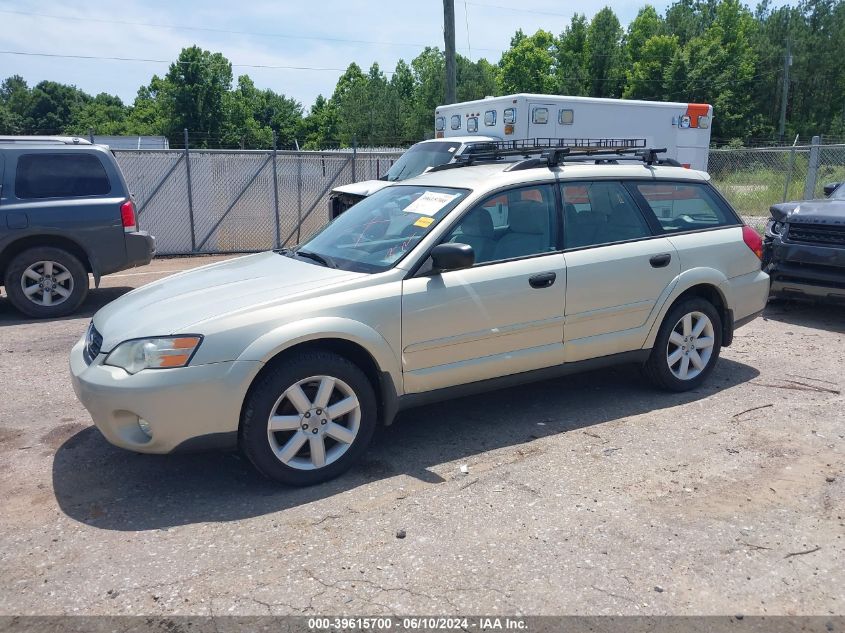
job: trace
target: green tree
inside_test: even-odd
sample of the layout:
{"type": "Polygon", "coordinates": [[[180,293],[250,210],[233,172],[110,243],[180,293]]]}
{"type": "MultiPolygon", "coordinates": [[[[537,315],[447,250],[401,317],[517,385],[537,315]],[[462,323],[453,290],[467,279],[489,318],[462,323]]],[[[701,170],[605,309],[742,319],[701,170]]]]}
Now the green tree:
{"type": "Polygon", "coordinates": [[[677,36],[655,35],[646,40],[640,48],[637,60],[629,70],[627,84],[623,93],[623,98],[651,100],[667,100],[671,78],[668,72],[679,49],[677,36]]]}
{"type": "Polygon", "coordinates": [[[579,96],[584,96],[589,93],[587,35],[588,37],[588,24],[585,15],[576,13],[572,17],[570,23],[560,35],[557,48],[555,70],[556,87],[559,94],[579,96]]]}
{"type": "Polygon", "coordinates": [[[547,93],[554,91],[555,87],[554,70],[556,44],[554,36],[549,32],[541,29],[531,36],[527,36],[519,29],[512,38],[510,48],[504,52],[499,63],[499,80],[501,92],[505,94],[522,92],[547,93]]]}
{"type": "Polygon", "coordinates": [[[127,133],[126,123],[129,111],[120,98],[106,93],[100,93],[75,112],[69,124],[65,127],[64,131],[70,134],[79,135],[87,135],[90,131],[102,135],[118,135],[127,133]]]}
{"type": "Polygon", "coordinates": [[[590,91],[590,95],[596,97],[620,97],[624,82],[622,38],[622,29],[618,19],[610,7],[605,7],[594,16],[588,28],[587,41],[588,61],[587,65],[590,91]]]}
{"type": "Polygon", "coordinates": [[[230,62],[220,53],[212,53],[195,46],[183,48],[176,62],[171,65],[158,96],[163,99],[170,140],[178,145],[181,141],[183,128],[189,129],[192,144],[201,147],[215,146],[221,142],[225,115],[225,96],[232,83],[232,71],[230,62]]]}
{"type": "Polygon", "coordinates": [[[662,18],[658,14],[654,7],[650,5],[647,5],[639,11],[637,16],[629,25],[625,42],[626,48],[627,59],[629,63],[636,63],[640,58],[642,50],[647,40],[655,36],[662,34],[664,30],[664,23],[662,18]]]}

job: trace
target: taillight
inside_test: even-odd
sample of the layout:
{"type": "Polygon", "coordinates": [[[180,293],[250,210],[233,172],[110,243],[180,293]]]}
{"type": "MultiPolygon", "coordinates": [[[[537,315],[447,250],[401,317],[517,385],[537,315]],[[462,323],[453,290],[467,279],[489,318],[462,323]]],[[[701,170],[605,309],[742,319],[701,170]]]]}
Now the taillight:
{"type": "Polygon", "coordinates": [[[137,230],[137,223],[135,209],[133,202],[128,200],[121,205],[120,210],[122,223],[125,232],[133,232],[137,230]]]}
{"type": "Polygon", "coordinates": [[[760,260],[763,256],[763,243],[762,238],[759,233],[748,225],[744,225],[742,228],[743,239],[745,243],[760,260]]]}

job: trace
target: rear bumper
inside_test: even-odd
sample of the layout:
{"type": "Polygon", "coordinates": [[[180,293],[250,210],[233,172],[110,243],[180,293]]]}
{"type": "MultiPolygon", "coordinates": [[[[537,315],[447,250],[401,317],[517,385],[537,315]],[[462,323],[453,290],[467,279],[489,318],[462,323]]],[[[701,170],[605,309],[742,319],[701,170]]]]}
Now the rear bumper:
{"type": "Polygon", "coordinates": [[[767,251],[767,271],[772,278],[771,294],[783,296],[802,296],[845,301],[845,248],[786,243],[777,238],[766,244],[767,251]]]}
{"type": "Polygon", "coordinates": [[[145,231],[139,231],[125,234],[125,240],[127,256],[127,268],[145,265],[149,264],[155,255],[155,238],[145,231]]]}

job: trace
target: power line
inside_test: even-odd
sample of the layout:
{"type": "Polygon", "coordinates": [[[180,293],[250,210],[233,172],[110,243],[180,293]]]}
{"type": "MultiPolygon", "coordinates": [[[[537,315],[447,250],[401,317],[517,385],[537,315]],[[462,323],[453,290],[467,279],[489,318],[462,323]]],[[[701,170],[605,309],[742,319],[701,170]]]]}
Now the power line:
{"type": "Polygon", "coordinates": [[[487,4],[466,0],[466,3],[472,5],[480,7],[496,9],[513,12],[552,16],[571,18],[571,14],[566,14],[554,12],[527,9],[491,4],[487,4]]]}
{"type": "MultiPolygon", "coordinates": [[[[181,25],[106,19],[102,18],[47,14],[1,9],[0,13],[40,18],[63,20],[68,20],[150,28],[158,28],[218,33],[222,34],[245,35],[274,38],[336,42],[340,43],[367,44],[388,46],[424,48],[430,45],[410,42],[392,42],[342,38],[321,36],[309,36],[285,33],[263,32],[258,32],[189,25],[181,25]]],[[[501,52],[505,49],[497,48],[482,48],[476,47],[476,49],[497,52],[501,52]]]]}

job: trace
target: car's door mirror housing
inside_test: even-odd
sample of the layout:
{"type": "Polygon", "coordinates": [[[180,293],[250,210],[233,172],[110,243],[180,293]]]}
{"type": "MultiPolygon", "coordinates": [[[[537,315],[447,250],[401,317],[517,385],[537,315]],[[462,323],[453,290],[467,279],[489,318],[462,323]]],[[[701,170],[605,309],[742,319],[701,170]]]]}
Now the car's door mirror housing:
{"type": "Polygon", "coordinates": [[[471,267],[475,262],[475,256],[472,246],[466,244],[449,242],[440,244],[434,247],[431,252],[432,268],[432,272],[437,273],[453,270],[457,270],[471,267]]]}
{"type": "Polygon", "coordinates": [[[844,183],[838,182],[831,183],[825,184],[823,188],[823,192],[825,197],[829,197],[837,187],[844,183]]]}

